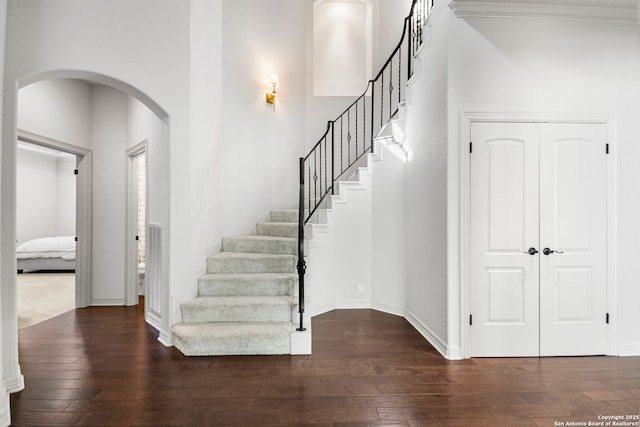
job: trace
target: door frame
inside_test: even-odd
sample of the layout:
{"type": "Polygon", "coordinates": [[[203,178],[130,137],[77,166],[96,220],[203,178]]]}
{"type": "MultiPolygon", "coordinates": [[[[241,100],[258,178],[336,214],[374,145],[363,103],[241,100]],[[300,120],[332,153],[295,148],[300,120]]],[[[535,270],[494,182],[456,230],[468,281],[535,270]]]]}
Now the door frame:
{"type": "MultiPolygon", "coordinates": [[[[138,262],[133,263],[134,257],[137,253],[138,244],[135,238],[138,234],[138,211],[133,208],[138,206],[138,172],[136,167],[134,166],[135,158],[145,152],[145,228],[149,222],[148,211],[148,190],[149,186],[148,179],[148,139],[146,139],[126,150],[126,165],[127,181],[125,208],[126,210],[125,218],[126,223],[125,228],[125,305],[130,306],[138,304],[138,262]]],[[[145,241],[145,249],[147,246],[145,241]]]]}
{"type": "Polygon", "coordinates": [[[607,246],[606,250],[607,286],[607,311],[610,315],[607,331],[607,355],[617,355],[616,313],[617,303],[617,251],[617,207],[616,190],[617,186],[616,131],[616,120],[614,115],[605,113],[585,114],[576,114],[545,112],[519,112],[480,110],[462,110],[460,114],[459,176],[460,180],[460,233],[459,250],[460,300],[460,338],[462,358],[471,358],[471,327],[469,323],[471,296],[470,264],[471,260],[470,246],[471,224],[471,208],[470,163],[471,155],[469,151],[471,122],[523,123],[540,123],[603,124],[607,126],[609,150],[606,162],[606,188],[607,194],[606,223],[607,246]]]}
{"type": "Polygon", "coordinates": [[[77,238],[76,253],[75,291],[76,308],[88,307],[91,303],[92,232],[92,190],[92,150],[76,146],[50,138],[20,129],[18,128],[16,144],[18,140],[64,152],[76,156],[76,167],[78,171],[76,183],[76,229],[75,234],[77,238]]]}

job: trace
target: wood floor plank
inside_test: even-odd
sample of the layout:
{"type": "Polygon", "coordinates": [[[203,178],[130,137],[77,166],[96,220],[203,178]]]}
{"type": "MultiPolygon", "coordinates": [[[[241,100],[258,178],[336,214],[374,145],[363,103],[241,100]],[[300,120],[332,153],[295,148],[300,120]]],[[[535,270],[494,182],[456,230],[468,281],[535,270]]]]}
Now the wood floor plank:
{"type": "Polygon", "coordinates": [[[346,427],[383,426],[553,426],[556,421],[596,421],[599,414],[637,414],[640,409],[640,358],[603,357],[473,359],[449,362],[439,354],[402,318],[370,310],[339,310],[313,318],[313,356],[186,357],[173,348],[167,348],[157,341],[157,332],[144,322],[142,306],[134,307],[96,307],[73,311],[19,331],[20,361],[27,389],[11,396],[13,426],[284,426],[346,427]]]}

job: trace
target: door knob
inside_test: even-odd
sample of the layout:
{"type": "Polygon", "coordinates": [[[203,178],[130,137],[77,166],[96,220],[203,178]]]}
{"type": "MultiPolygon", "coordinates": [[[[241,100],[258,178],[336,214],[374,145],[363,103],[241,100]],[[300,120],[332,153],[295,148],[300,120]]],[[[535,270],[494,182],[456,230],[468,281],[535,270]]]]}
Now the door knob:
{"type": "Polygon", "coordinates": [[[549,255],[553,253],[565,253],[562,251],[553,250],[549,248],[544,248],[543,250],[543,254],[548,256],[549,255]]]}
{"type": "Polygon", "coordinates": [[[530,247],[528,251],[523,252],[523,253],[531,255],[534,255],[538,253],[538,249],[537,251],[534,247],[530,247]]]}

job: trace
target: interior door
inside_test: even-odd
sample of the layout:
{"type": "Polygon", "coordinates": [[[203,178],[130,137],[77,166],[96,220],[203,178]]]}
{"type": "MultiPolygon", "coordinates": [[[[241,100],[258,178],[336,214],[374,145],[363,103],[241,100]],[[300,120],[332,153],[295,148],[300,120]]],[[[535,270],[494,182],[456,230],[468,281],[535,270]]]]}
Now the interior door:
{"type": "Polygon", "coordinates": [[[471,333],[472,357],[590,355],[606,353],[606,301],[607,293],[606,268],[606,124],[493,123],[471,123],[473,147],[471,158],[471,333]]]}
{"type": "Polygon", "coordinates": [[[593,355],[606,353],[606,303],[607,299],[606,270],[606,126],[602,124],[542,124],[541,129],[540,160],[543,167],[540,177],[540,240],[541,244],[540,267],[540,356],[565,355],[593,355]]]}
{"type": "Polygon", "coordinates": [[[538,186],[539,126],[535,124],[505,123],[473,123],[471,130],[473,144],[471,160],[471,275],[472,355],[481,357],[498,356],[537,356],[539,352],[539,278],[538,233],[539,228],[538,207],[539,203],[538,186]]]}

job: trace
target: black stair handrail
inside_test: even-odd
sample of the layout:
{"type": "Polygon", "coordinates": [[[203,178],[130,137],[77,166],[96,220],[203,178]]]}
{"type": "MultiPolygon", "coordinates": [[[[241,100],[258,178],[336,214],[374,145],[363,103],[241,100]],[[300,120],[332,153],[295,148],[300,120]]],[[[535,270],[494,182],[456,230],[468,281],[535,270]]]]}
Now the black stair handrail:
{"type": "Polygon", "coordinates": [[[356,164],[365,154],[374,152],[374,139],[386,122],[398,112],[399,106],[404,100],[406,84],[413,75],[413,60],[423,42],[423,26],[433,7],[435,0],[413,0],[409,15],[405,18],[402,35],[399,42],[374,79],[368,81],[365,91],[341,114],[334,120],[328,122],[326,131],[305,157],[299,158],[299,172],[298,259],[297,265],[299,293],[299,307],[300,325],[296,330],[301,331],[307,330],[303,325],[306,263],[304,259],[304,228],[328,196],[335,194],[336,182],[349,171],[353,171],[356,164]],[[406,48],[406,55],[403,59],[402,53],[406,48]],[[384,97],[388,91],[388,100],[384,97]],[[375,95],[379,92],[379,100],[375,95]],[[406,72],[403,74],[403,64],[406,72]]]}

